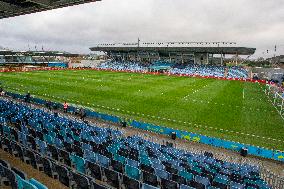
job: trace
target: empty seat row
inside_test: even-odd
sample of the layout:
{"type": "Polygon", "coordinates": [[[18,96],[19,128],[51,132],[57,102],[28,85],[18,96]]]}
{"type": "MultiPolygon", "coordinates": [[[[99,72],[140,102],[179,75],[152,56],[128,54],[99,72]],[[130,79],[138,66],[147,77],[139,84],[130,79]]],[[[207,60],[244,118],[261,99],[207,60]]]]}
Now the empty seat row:
{"type": "Polygon", "coordinates": [[[91,126],[78,124],[74,121],[64,117],[56,117],[41,110],[36,110],[28,108],[23,105],[5,101],[0,101],[1,105],[0,112],[0,132],[4,136],[2,144],[3,148],[11,148],[14,155],[20,155],[25,161],[29,161],[29,149],[33,150],[56,161],[68,167],[74,167],[78,172],[99,180],[104,181],[109,173],[116,176],[107,178],[108,182],[112,178],[116,178],[116,181],[111,181],[112,185],[125,185],[126,181],[131,180],[141,186],[145,184],[153,187],[170,188],[192,187],[199,188],[213,187],[224,188],[244,188],[248,186],[258,188],[270,188],[261,178],[258,167],[246,164],[238,164],[226,162],[216,159],[211,154],[196,154],[175,148],[154,143],[135,136],[129,137],[125,137],[117,131],[101,129],[99,128],[93,129],[91,126]],[[28,149],[21,152],[18,147],[9,140],[11,138],[28,149]],[[84,132],[85,128],[88,132],[88,134],[84,132]],[[113,136],[115,132],[119,135],[113,136]],[[14,125],[12,128],[8,124],[14,125]],[[65,132],[68,131],[69,137],[65,132]]]}
{"type": "MultiPolygon", "coordinates": [[[[92,178],[80,173],[75,171],[71,168],[62,163],[58,162],[51,158],[45,156],[32,149],[17,142],[13,140],[11,141],[6,138],[5,136],[1,136],[0,147],[4,150],[10,153],[16,157],[21,159],[25,163],[30,164],[34,168],[45,173],[47,175],[52,178],[57,179],[63,184],[71,188],[94,188],[104,189],[109,188],[99,184],[92,178]],[[9,142],[10,141],[10,145],[9,142]]],[[[27,181],[26,182],[27,177],[24,173],[16,169],[12,168],[16,175],[15,179],[13,181],[13,175],[9,174],[11,178],[9,179],[12,186],[15,181],[19,186],[21,182],[25,186],[27,181]]],[[[36,186],[40,185],[40,183],[34,179],[31,179],[29,182],[36,186]]],[[[8,175],[5,172],[4,175],[8,175]]],[[[17,188],[23,188],[18,186],[17,188]]],[[[3,163],[0,162],[3,166],[3,163]]],[[[28,187],[23,187],[26,188],[28,187]]]]}
{"type": "Polygon", "coordinates": [[[35,179],[34,178],[30,179],[28,179],[26,173],[25,173],[18,169],[14,167],[11,167],[9,163],[4,160],[0,159],[0,186],[9,186],[13,189],[47,189],[47,187],[35,179]]]}

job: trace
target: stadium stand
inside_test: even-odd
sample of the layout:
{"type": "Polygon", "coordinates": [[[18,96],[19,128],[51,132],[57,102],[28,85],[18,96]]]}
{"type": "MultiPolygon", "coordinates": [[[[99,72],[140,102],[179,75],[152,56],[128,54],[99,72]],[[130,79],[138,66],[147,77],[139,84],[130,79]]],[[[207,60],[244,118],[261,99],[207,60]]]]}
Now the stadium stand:
{"type": "Polygon", "coordinates": [[[248,73],[244,68],[236,66],[230,67],[228,68],[228,72],[226,75],[226,71],[227,67],[223,66],[207,65],[188,64],[187,66],[178,65],[170,70],[170,73],[175,74],[197,75],[203,76],[214,77],[222,77],[238,79],[248,79],[248,73]]]}
{"type": "Polygon", "coordinates": [[[3,56],[0,56],[0,63],[5,63],[5,60],[3,56]]]}
{"type": "Polygon", "coordinates": [[[150,70],[166,70],[171,68],[174,64],[174,63],[166,61],[162,61],[158,60],[159,61],[154,61],[150,67],[149,65],[150,70]]]}
{"type": "Polygon", "coordinates": [[[244,69],[240,67],[234,66],[229,68],[227,77],[230,78],[244,78],[244,79],[248,78],[248,74],[247,70],[244,69]]]}
{"type": "Polygon", "coordinates": [[[123,61],[124,62],[113,61],[109,61],[104,63],[103,63],[98,66],[97,68],[104,69],[109,69],[119,71],[123,71],[140,72],[146,71],[149,69],[146,67],[141,65],[137,62],[123,61]]]}
{"type": "Polygon", "coordinates": [[[28,63],[33,63],[36,61],[30,56],[22,56],[20,57],[16,57],[16,62],[21,63],[23,62],[28,63]]]}
{"type": "Polygon", "coordinates": [[[49,62],[48,65],[48,67],[52,67],[63,68],[67,68],[68,66],[68,64],[63,62],[49,62]]]}
{"type": "MultiPolygon", "coordinates": [[[[40,109],[33,109],[23,104],[1,99],[0,102],[0,122],[1,148],[15,156],[19,157],[26,163],[54,178],[70,188],[107,188],[111,187],[118,188],[124,187],[130,189],[153,189],[157,188],[166,189],[190,189],[194,188],[199,189],[228,188],[234,189],[257,188],[267,189],[272,188],[266,184],[260,176],[260,168],[252,165],[231,163],[216,159],[210,155],[197,154],[148,141],[136,136],[131,136],[125,137],[121,131],[100,127],[75,120],[67,116],[63,117],[40,109]]],[[[12,175],[10,179],[11,183],[26,180],[12,175]]],[[[31,184],[36,182],[29,181],[31,184]]]]}
{"type": "Polygon", "coordinates": [[[149,70],[153,71],[162,70],[167,70],[170,74],[196,75],[206,77],[217,77],[237,79],[248,79],[248,72],[244,68],[235,66],[231,67],[220,66],[212,65],[187,64],[186,65],[182,64],[174,64],[169,62],[159,61],[154,62],[148,66],[143,65],[139,62],[119,61],[108,61],[97,66],[97,68],[102,69],[107,69],[119,71],[141,72],[145,72],[149,70]]]}
{"type": "Polygon", "coordinates": [[[151,64],[154,66],[164,66],[171,67],[175,64],[174,63],[167,61],[163,61],[157,60],[159,61],[155,61],[151,64]]]}
{"type": "Polygon", "coordinates": [[[205,65],[190,64],[183,68],[172,68],[170,71],[171,74],[177,74],[194,75],[206,76],[221,77],[225,77],[224,72],[225,74],[225,67],[221,66],[205,65]]]}

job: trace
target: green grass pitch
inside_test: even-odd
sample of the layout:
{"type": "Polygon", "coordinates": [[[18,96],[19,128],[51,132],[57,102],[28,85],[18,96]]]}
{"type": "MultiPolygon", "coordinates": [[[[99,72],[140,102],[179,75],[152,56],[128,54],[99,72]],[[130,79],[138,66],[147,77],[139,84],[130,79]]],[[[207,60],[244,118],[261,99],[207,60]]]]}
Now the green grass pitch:
{"type": "Polygon", "coordinates": [[[42,98],[62,102],[67,101],[71,104],[78,104],[92,108],[97,111],[134,119],[141,121],[192,132],[253,145],[260,146],[272,149],[284,150],[284,122],[264,93],[261,84],[235,81],[227,81],[212,79],[160,76],[130,73],[122,73],[102,71],[83,70],[79,71],[69,71],[45,71],[14,73],[0,73],[0,82],[4,87],[9,87],[9,90],[18,90],[24,93],[30,91],[32,95],[42,98]],[[54,96],[58,98],[50,97],[54,96]]]}

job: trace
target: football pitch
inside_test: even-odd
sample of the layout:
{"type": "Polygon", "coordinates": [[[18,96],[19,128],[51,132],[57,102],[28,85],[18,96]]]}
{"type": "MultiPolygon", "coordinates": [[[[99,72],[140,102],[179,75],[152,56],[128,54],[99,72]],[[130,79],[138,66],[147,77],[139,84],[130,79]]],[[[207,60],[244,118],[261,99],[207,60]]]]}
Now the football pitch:
{"type": "Polygon", "coordinates": [[[0,82],[4,89],[24,93],[30,92],[34,96],[45,99],[49,99],[62,103],[66,101],[71,104],[82,105],[93,109],[96,111],[164,126],[238,142],[265,147],[271,149],[284,150],[284,121],[263,92],[263,85],[255,83],[196,78],[149,75],[143,74],[85,70],[46,71],[11,73],[0,73],[0,82]]]}

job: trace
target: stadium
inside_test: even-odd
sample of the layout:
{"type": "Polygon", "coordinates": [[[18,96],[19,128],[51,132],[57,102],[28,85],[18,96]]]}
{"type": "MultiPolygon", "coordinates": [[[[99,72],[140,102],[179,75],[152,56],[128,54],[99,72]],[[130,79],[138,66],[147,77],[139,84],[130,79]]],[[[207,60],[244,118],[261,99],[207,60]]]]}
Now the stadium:
{"type": "MultiPolygon", "coordinates": [[[[0,49],[0,189],[15,189],[136,189],[284,189],[284,73],[281,63],[271,60],[271,68],[261,68],[245,64],[255,52],[257,48],[240,46],[233,42],[143,42],[139,39],[133,43],[102,43],[89,47],[91,54],[70,53],[56,50],[42,51],[0,49]]],[[[0,0],[0,19],[86,3],[96,1],[60,1],[36,0],[10,1],[0,0]]]]}

